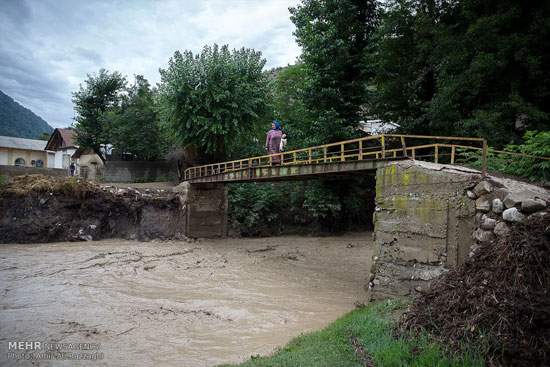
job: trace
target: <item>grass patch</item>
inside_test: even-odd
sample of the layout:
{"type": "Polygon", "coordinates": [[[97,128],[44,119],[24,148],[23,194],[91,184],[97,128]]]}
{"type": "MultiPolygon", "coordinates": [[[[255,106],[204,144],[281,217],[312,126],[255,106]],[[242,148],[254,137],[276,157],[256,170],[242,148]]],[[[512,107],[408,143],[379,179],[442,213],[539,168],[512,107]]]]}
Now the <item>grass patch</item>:
{"type": "Polygon", "coordinates": [[[482,353],[472,352],[465,346],[463,355],[453,356],[445,348],[425,335],[408,335],[396,336],[392,314],[406,305],[402,302],[394,301],[386,301],[369,305],[353,311],[345,315],[321,331],[301,335],[290,342],[284,347],[277,350],[274,354],[264,357],[252,356],[250,360],[238,365],[222,365],[226,367],[233,366],[249,367],[308,366],[348,366],[352,367],[377,366],[393,366],[398,367],[411,366],[437,366],[445,367],[472,366],[484,366],[482,353]],[[362,351],[356,353],[358,345],[362,351]]]}
{"type": "Polygon", "coordinates": [[[3,186],[6,182],[7,180],[5,176],[4,175],[0,175],[0,186],[3,186]]]}

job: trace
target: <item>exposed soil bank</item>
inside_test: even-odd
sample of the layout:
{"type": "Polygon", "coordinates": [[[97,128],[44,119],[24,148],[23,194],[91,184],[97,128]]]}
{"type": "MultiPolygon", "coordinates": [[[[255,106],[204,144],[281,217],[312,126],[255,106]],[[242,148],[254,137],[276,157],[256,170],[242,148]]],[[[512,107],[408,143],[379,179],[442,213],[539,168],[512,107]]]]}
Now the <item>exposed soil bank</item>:
{"type": "Polygon", "coordinates": [[[129,188],[123,189],[108,185],[97,185],[84,180],[34,175],[16,177],[0,190],[0,243],[23,243],[65,241],[96,240],[115,237],[140,240],[181,238],[182,225],[178,198],[168,190],[155,189],[139,190],[129,188]]]}
{"type": "MultiPolygon", "coordinates": [[[[266,354],[301,333],[320,329],[352,309],[357,302],[366,302],[365,286],[372,254],[371,232],[337,237],[285,237],[254,239],[232,239],[185,242],[142,243],[122,240],[108,240],[80,243],[59,243],[0,246],[0,297],[2,309],[0,313],[0,365],[20,365],[7,359],[7,341],[37,341],[67,343],[99,343],[103,360],[80,364],[99,366],[125,365],[142,366],[211,366],[226,362],[239,362],[258,354],[266,354]]],[[[40,366],[60,365],[59,361],[41,361],[40,366]]]]}

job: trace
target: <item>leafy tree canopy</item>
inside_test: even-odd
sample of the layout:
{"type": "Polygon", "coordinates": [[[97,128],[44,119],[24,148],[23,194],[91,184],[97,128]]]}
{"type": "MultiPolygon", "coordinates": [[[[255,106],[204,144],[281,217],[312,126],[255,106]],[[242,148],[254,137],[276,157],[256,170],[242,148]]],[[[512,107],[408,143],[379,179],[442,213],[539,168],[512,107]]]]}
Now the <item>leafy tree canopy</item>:
{"type": "Polygon", "coordinates": [[[83,147],[91,147],[103,160],[104,158],[100,148],[109,144],[109,131],[105,128],[105,124],[101,116],[111,108],[118,105],[122,97],[122,93],[126,86],[126,78],[116,71],[110,74],[106,69],[101,69],[98,75],[89,75],[85,82],[85,86],[81,85],[79,91],[73,93],[73,103],[77,115],[75,119],[76,123],[75,127],[77,144],[83,147]]]}
{"type": "Polygon", "coordinates": [[[493,146],[501,147],[511,142],[518,142],[527,129],[546,129],[550,111],[550,42],[548,31],[550,22],[550,6],[548,2],[538,2],[458,0],[432,1],[393,0],[386,3],[387,8],[379,34],[380,40],[376,82],[379,92],[374,110],[380,117],[400,123],[406,132],[423,133],[434,135],[454,135],[486,137],[493,146]]]}
{"type": "Polygon", "coordinates": [[[170,60],[168,68],[160,70],[159,97],[161,117],[179,144],[184,147],[193,146],[203,158],[217,161],[226,159],[243,144],[253,136],[259,122],[266,112],[267,81],[262,69],[266,61],[260,53],[251,49],[229,50],[227,45],[220,47],[216,43],[213,47],[205,46],[200,54],[195,55],[190,51],[181,52],[176,51],[170,60]]]}
{"type": "Polygon", "coordinates": [[[328,143],[349,138],[353,135],[362,116],[362,106],[369,98],[367,86],[373,71],[370,59],[372,52],[372,38],[377,26],[378,16],[376,1],[372,0],[303,0],[302,3],[290,9],[291,19],[296,26],[295,36],[302,49],[302,58],[307,76],[303,91],[303,100],[311,114],[309,126],[304,126],[312,144],[328,143]]]}
{"type": "Polygon", "coordinates": [[[121,96],[119,104],[111,107],[101,115],[100,121],[104,126],[109,137],[109,143],[119,152],[131,155],[136,160],[156,160],[162,157],[162,154],[165,150],[163,138],[159,125],[153,95],[153,91],[147,80],[141,74],[135,77],[135,83],[126,89],[126,93],[121,96]]]}

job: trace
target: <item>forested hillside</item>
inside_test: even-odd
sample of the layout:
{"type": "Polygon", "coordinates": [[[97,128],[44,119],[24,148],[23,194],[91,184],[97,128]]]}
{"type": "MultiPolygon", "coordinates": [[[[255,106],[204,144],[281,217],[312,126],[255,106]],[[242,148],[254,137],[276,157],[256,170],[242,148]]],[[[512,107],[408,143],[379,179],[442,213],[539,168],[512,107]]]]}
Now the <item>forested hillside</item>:
{"type": "Polygon", "coordinates": [[[9,96],[0,91],[0,135],[18,137],[22,138],[37,139],[44,133],[53,133],[53,128],[48,123],[28,109],[22,106],[16,102],[9,96]]]}

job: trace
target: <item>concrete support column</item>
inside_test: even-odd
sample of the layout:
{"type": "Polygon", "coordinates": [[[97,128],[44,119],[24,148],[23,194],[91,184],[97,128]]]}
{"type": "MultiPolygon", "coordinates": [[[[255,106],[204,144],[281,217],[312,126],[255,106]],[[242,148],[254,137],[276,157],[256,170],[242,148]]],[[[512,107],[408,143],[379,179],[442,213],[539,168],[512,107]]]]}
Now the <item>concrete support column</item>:
{"type": "Polygon", "coordinates": [[[472,233],[475,226],[475,209],[473,203],[466,195],[466,190],[476,184],[481,177],[474,170],[450,168],[439,165],[409,161],[400,161],[377,170],[376,185],[376,202],[374,239],[376,248],[371,271],[369,287],[371,299],[375,300],[398,297],[407,298],[428,287],[432,281],[442,274],[465,260],[473,242],[472,233]]]}
{"type": "Polygon", "coordinates": [[[176,190],[179,194],[180,202],[182,206],[184,233],[187,237],[195,238],[202,237],[206,238],[223,237],[227,236],[227,225],[228,193],[227,184],[216,184],[212,183],[192,184],[185,182],[177,186],[176,190]]]}

